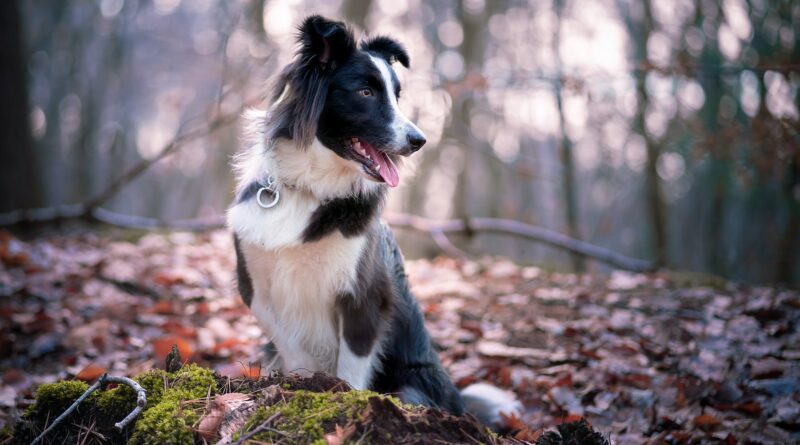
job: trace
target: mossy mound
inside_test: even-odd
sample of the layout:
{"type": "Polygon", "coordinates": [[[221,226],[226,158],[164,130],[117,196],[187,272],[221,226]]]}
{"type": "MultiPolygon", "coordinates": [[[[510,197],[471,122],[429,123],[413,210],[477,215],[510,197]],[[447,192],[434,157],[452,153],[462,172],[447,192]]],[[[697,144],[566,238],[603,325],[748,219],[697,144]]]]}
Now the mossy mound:
{"type": "MultiPolygon", "coordinates": [[[[227,379],[214,375],[212,371],[192,364],[171,372],[153,369],[134,378],[147,391],[148,405],[136,421],[120,432],[114,428],[114,423],[125,417],[135,406],[136,394],[129,386],[123,386],[94,392],[64,421],[43,440],[45,444],[77,443],[98,444],[176,444],[213,443],[222,437],[234,442],[245,437],[247,443],[308,444],[315,445],[369,443],[414,444],[449,443],[518,444],[516,440],[495,435],[472,416],[454,416],[433,408],[403,404],[396,398],[369,391],[350,390],[342,380],[320,373],[308,378],[275,374],[259,379],[227,379]],[[221,409],[227,398],[238,400],[240,404],[221,409]],[[216,422],[208,422],[216,409],[218,416],[216,422]]],[[[27,444],[87,390],[88,385],[78,381],[65,381],[39,386],[36,395],[36,403],[27,410],[14,432],[12,443],[27,444]]],[[[586,438],[598,439],[594,443],[606,443],[587,424],[559,425],[559,434],[549,433],[541,437],[541,444],[581,443],[586,438]]],[[[8,430],[0,438],[7,444],[8,430]]]]}
{"type": "MultiPolygon", "coordinates": [[[[136,422],[119,431],[113,426],[135,409],[136,395],[133,389],[125,384],[112,389],[96,391],[81,403],[76,410],[44,438],[43,443],[123,443],[136,444],[193,443],[193,436],[190,427],[196,423],[200,414],[193,411],[182,409],[182,402],[203,398],[217,391],[216,379],[212,371],[190,364],[173,373],[157,370],[148,371],[134,378],[147,392],[147,406],[136,422]]],[[[88,389],[88,384],[78,381],[64,381],[55,383],[40,385],[35,394],[36,403],[28,409],[15,430],[13,443],[28,444],[54,419],[62,413],[80,396],[88,389]]]]}
{"type": "Polygon", "coordinates": [[[330,392],[316,393],[305,390],[282,390],[279,397],[270,397],[279,401],[271,405],[259,407],[245,424],[241,434],[234,435],[234,439],[245,437],[255,443],[267,443],[325,445],[329,443],[353,444],[358,443],[422,444],[439,443],[475,443],[494,444],[504,442],[471,416],[452,416],[437,409],[403,404],[396,398],[367,391],[330,392]]]}
{"type": "Polygon", "coordinates": [[[294,392],[288,391],[284,393],[290,397],[284,402],[258,408],[245,426],[244,434],[263,426],[271,428],[251,437],[254,441],[275,442],[282,440],[292,443],[326,444],[325,433],[335,433],[336,426],[343,427],[357,420],[364,420],[363,412],[369,407],[369,399],[373,397],[385,397],[394,403],[401,404],[398,400],[369,391],[354,391],[331,393],[326,392],[316,393],[304,390],[294,392]]]}

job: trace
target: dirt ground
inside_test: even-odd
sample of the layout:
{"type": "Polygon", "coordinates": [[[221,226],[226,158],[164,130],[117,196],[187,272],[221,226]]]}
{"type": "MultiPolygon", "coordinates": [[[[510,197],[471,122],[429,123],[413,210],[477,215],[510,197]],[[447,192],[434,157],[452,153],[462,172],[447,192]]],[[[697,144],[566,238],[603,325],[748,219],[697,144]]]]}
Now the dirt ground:
{"type": "MultiPolygon", "coordinates": [[[[515,392],[527,408],[523,416],[505,419],[520,438],[564,422],[584,418],[616,444],[679,444],[702,443],[741,444],[800,443],[800,292],[735,285],[712,277],[673,273],[639,275],[617,272],[609,276],[573,275],[520,266],[503,259],[462,260],[440,259],[409,261],[406,268],[443,362],[459,386],[483,380],[515,392]]],[[[129,232],[87,233],[48,236],[24,241],[0,231],[0,426],[8,424],[30,403],[36,385],[68,377],[92,381],[104,372],[132,376],[162,363],[172,344],[178,344],[183,357],[230,377],[261,376],[265,338],[235,291],[233,249],[229,234],[222,231],[199,234],[168,233],[133,236],[129,232]]]]}

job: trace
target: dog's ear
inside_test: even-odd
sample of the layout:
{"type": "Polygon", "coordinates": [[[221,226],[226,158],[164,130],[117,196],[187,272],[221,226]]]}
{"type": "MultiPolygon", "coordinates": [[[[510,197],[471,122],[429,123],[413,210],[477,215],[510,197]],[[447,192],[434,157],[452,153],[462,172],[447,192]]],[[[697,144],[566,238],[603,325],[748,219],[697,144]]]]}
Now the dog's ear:
{"type": "Polygon", "coordinates": [[[391,64],[396,61],[400,62],[404,67],[409,68],[410,64],[409,56],[402,44],[391,38],[386,36],[376,36],[378,37],[371,38],[361,43],[361,49],[379,55],[391,64]]]}
{"type": "Polygon", "coordinates": [[[331,71],[342,64],[356,49],[355,41],[352,33],[343,22],[332,21],[316,15],[305,18],[299,29],[299,42],[301,46],[294,61],[283,70],[273,88],[272,99],[275,106],[270,114],[270,129],[266,136],[267,139],[284,138],[293,140],[298,147],[307,147],[312,143],[316,133],[317,124],[325,104],[331,71]]]}
{"type": "Polygon", "coordinates": [[[356,47],[352,31],[342,22],[332,21],[318,15],[314,15],[305,19],[299,28],[300,32],[299,39],[302,46],[300,51],[301,57],[311,64],[316,63],[325,68],[329,67],[334,68],[352,54],[356,47]]]}

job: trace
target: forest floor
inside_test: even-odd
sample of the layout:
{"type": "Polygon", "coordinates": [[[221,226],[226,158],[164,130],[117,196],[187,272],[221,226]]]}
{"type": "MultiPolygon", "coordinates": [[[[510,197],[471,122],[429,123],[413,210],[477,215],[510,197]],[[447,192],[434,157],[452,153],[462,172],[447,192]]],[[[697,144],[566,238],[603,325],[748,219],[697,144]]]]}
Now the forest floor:
{"type": "MultiPolygon", "coordinates": [[[[564,274],[520,266],[503,259],[462,260],[440,259],[408,261],[407,271],[444,364],[459,387],[484,380],[515,392],[527,408],[523,416],[506,419],[510,429],[524,431],[519,437],[581,416],[617,444],[761,443],[800,443],[800,292],[731,284],[715,278],[675,273],[644,275],[616,272],[609,276],[564,274]]],[[[42,236],[26,242],[0,231],[0,426],[8,424],[31,402],[36,385],[66,378],[96,380],[102,373],[131,376],[161,365],[172,344],[178,344],[183,357],[230,377],[259,376],[265,337],[235,291],[233,247],[228,232],[137,234],[113,232],[42,236]]]]}

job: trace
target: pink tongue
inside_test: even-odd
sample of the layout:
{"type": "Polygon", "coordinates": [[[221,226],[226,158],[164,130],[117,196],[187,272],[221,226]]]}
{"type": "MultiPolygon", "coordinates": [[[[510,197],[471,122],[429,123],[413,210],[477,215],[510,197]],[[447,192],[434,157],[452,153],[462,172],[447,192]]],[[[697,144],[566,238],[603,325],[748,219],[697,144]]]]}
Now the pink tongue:
{"type": "Polygon", "coordinates": [[[392,187],[396,187],[399,183],[399,174],[397,168],[390,158],[386,154],[379,152],[369,145],[367,143],[366,148],[373,160],[376,160],[380,165],[379,173],[385,182],[392,187]]]}

